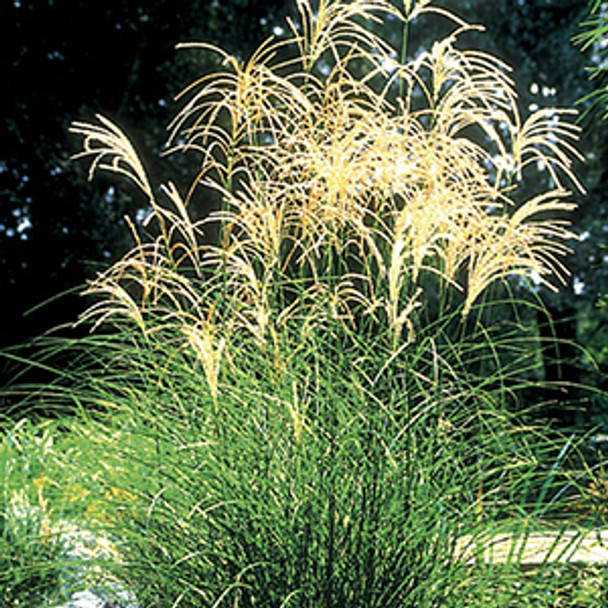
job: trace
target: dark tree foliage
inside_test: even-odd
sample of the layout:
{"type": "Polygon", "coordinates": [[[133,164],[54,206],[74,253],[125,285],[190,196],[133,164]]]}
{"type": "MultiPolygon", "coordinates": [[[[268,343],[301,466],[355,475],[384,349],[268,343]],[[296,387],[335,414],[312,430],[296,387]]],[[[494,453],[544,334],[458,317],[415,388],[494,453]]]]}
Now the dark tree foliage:
{"type": "Polygon", "coordinates": [[[82,167],[68,159],[76,149],[66,134],[69,125],[74,119],[91,119],[95,112],[107,114],[129,130],[153,171],[158,164],[158,143],[166,138],[164,128],[172,114],[173,97],[203,69],[200,53],[174,50],[178,42],[203,40],[217,43],[233,52],[246,53],[269,34],[283,0],[231,0],[222,2],[194,0],[157,0],[152,3],[107,0],[99,3],[86,0],[4,0],[0,5],[0,68],[3,90],[0,100],[0,273],[1,298],[0,347],[20,342],[60,323],[74,320],[84,304],[78,296],[64,297],[24,317],[25,310],[83,283],[97,267],[120,254],[129,243],[129,234],[122,219],[125,213],[134,214],[145,201],[131,192],[115,191],[109,182],[88,186],[82,167]]]}

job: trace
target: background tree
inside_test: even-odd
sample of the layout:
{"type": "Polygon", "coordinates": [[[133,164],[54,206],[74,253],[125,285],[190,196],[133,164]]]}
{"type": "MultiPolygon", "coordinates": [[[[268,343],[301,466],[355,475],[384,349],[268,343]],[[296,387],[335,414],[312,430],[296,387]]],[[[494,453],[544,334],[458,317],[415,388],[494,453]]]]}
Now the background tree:
{"type": "Polygon", "coordinates": [[[67,2],[16,0],[0,3],[0,69],[4,91],[0,101],[0,281],[2,285],[0,347],[20,342],[61,322],[73,320],[83,305],[78,297],[65,298],[24,318],[24,311],[79,284],[92,275],[96,266],[115,258],[125,249],[129,236],[122,219],[125,212],[137,216],[145,202],[139,197],[120,193],[109,183],[88,187],[83,168],[68,160],[73,149],[66,135],[70,121],[103,112],[140,135],[138,143],[154,169],[161,170],[157,159],[174,95],[205,68],[200,54],[175,51],[176,42],[206,40],[220,42],[232,52],[245,53],[270,33],[284,0],[209,2],[198,0],[162,0],[152,3],[111,1],[99,3],[71,0],[67,2]]]}

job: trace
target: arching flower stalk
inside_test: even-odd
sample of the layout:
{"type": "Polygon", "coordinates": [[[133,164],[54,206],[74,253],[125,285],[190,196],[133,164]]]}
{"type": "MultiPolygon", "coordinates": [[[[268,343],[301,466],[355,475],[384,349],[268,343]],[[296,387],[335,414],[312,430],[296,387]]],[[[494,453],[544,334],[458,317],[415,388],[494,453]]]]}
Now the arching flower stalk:
{"type": "Polygon", "coordinates": [[[85,137],[84,155],[93,157],[91,172],[103,168],[129,176],[146,193],[162,229],[164,256],[141,245],[92,284],[90,289],[108,300],[85,315],[108,317],[112,308],[133,315],[119,288],[126,267],[159,266],[183,274],[179,281],[167,270],[146,275],[143,290],[155,294],[154,305],[175,307],[174,323],[185,326],[189,343],[206,368],[211,387],[218,373],[217,360],[230,338],[222,327],[239,328],[261,344],[290,322],[309,327],[333,316],[351,325],[366,314],[385,327],[393,351],[405,340],[413,340],[417,310],[425,303],[425,275],[437,276],[445,289],[463,292],[462,315],[467,316],[487,286],[511,276],[538,277],[547,285],[564,280],[567,270],[560,261],[573,234],[561,218],[572,206],[566,184],[582,189],[572,170],[577,129],[567,121],[568,111],[543,109],[522,120],[507,66],[487,53],[458,49],[459,34],[471,28],[452,15],[456,31],[413,60],[398,61],[399,54],[368,24],[390,17],[409,22],[421,11],[448,15],[429,1],[405,3],[403,15],[384,0],[322,1],[316,11],[307,0],[298,0],[299,22],[290,21],[290,38],[267,41],[247,60],[241,61],[209,45],[194,45],[220,54],[222,71],[202,77],[184,91],[185,105],[170,127],[174,150],[200,153],[200,167],[188,196],[183,199],[173,184],[163,188],[169,206],[156,200],[135,151],[115,125],[101,117],[99,126],[77,123],[72,130],[85,137]],[[218,223],[221,238],[214,244],[201,244],[201,224],[188,218],[188,201],[197,187],[211,188],[222,195],[223,208],[205,221],[218,223]],[[531,168],[543,165],[554,186],[520,205],[517,201],[517,186],[531,168]],[[209,350],[200,334],[203,321],[213,341],[223,347],[209,350]],[[189,312],[182,305],[204,292],[189,312]]]}

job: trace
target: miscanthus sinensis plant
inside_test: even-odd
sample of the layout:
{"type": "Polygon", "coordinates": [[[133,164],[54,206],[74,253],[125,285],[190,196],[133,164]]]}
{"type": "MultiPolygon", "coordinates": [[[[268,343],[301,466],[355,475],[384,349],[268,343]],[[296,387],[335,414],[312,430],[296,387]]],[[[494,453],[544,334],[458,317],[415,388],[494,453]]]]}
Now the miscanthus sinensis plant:
{"type": "Polygon", "coordinates": [[[491,284],[511,276],[529,277],[553,288],[568,273],[560,260],[573,236],[562,216],[573,208],[565,183],[579,185],[571,169],[577,128],[565,120],[569,110],[541,109],[522,120],[507,67],[490,54],[457,48],[458,35],[470,27],[455,18],[456,31],[412,60],[398,61],[399,54],[367,25],[389,15],[407,24],[422,12],[444,13],[429,2],[407,3],[401,9],[375,2],[321,2],[315,12],[308,2],[298,2],[300,22],[290,22],[291,38],[267,41],[245,61],[203,44],[184,45],[217,53],[223,71],[202,77],[181,94],[187,101],[170,127],[174,150],[200,153],[201,164],[190,191],[185,196],[170,182],[158,190],[151,184],[133,146],[117,126],[101,116],[98,124],[75,123],[72,131],[85,137],[82,156],[92,158],[91,173],[103,168],[126,175],[145,192],[152,210],[147,222],[157,221],[160,233],[157,241],[141,243],[93,283],[89,291],[105,297],[85,315],[98,323],[116,315],[127,315],[147,332],[146,312],[166,310],[202,363],[213,392],[226,344],[237,333],[246,332],[261,346],[272,346],[282,328],[295,322],[302,330],[324,324],[329,316],[353,327],[356,319],[369,319],[385,328],[393,350],[414,339],[414,318],[425,302],[424,275],[438,276],[440,288],[463,293],[463,317],[491,284]],[[193,221],[187,212],[189,199],[198,186],[212,189],[220,193],[223,208],[205,220],[193,221]],[[516,205],[516,189],[528,165],[543,165],[553,186],[516,205]],[[220,237],[216,245],[201,244],[206,222],[219,224],[220,237]]]}
{"type": "Polygon", "coordinates": [[[509,521],[510,530],[527,530],[528,522],[556,511],[556,497],[568,494],[552,490],[566,452],[533,429],[519,427],[506,406],[536,365],[529,338],[516,333],[489,338],[489,328],[468,321],[496,304],[483,296],[492,285],[520,277],[555,287],[568,273],[561,260],[573,236],[563,215],[573,208],[568,187],[581,188],[572,171],[577,130],[568,120],[569,110],[542,109],[522,119],[507,66],[489,54],[459,48],[459,36],[472,27],[426,0],[396,6],[380,0],[300,2],[286,38],[267,40],[246,60],[205,44],[183,45],[216,56],[220,71],[202,77],[181,93],[183,107],[170,126],[171,151],[195,154],[200,161],[190,189],[183,193],[173,182],[154,187],[127,136],[109,119],[73,124],[93,173],[102,169],[125,175],[146,194],[151,211],[143,226],[156,225],[154,238],[141,237],[141,228],[131,223],[135,247],[90,284],[87,293],[97,298],[82,320],[116,330],[102,335],[92,357],[98,368],[79,379],[77,399],[112,414],[94,436],[109,483],[142,501],[125,505],[114,523],[125,546],[120,576],[131,584],[146,606],[405,606],[463,605],[489,584],[459,559],[457,537],[509,521]],[[423,12],[451,22],[454,32],[409,60],[406,32],[423,12]],[[221,199],[221,207],[204,219],[191,218],[188,207],[199,188],[221,199]],[[529,171],[544,167],[550,187],[521,202],[517,189],[529,171]],[[404,46],[394,50],[381,35],[386,20],[403,24],[404,46]]]}

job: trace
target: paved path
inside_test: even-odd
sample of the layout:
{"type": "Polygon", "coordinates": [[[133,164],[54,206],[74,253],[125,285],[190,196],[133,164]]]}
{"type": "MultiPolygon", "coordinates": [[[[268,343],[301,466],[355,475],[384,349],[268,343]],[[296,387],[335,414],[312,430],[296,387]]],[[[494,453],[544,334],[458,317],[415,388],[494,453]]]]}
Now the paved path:
{"type": "Polygon", "coordinates": [[[457,543],[456,552],[470,564],[479,558],[496,563],[518,562],[522,567],[537,567],[545,563],[555,562],[585,565],[598,564],[608,564],[608,530],[599,530],[584,532],[571,530],[559,532],[548,531],[544,532],[534,532],[527,535],[507,533],[488,536],[473,537],[469,535],[461,537],[457,543]]]}

